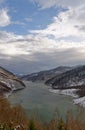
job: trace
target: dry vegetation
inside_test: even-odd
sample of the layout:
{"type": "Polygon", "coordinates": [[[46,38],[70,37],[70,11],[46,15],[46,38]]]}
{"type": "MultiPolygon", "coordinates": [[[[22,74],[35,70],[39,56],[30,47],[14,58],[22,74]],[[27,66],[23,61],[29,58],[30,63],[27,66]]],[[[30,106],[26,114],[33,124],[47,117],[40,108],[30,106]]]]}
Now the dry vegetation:
{"type": "Polygon", "coordinates": [[[80,113],[75,119],[70,112],[68,112],[66,117],[66,121],[63,121],[60,117],[56,115],[56,118],[52,119],[49,123],[44,123],[40,121],[37,121],[33,119],[28,119],[20,106],[13,107],[11,106],[10,105],[6,99],[0,98],[0,130],[85,130],[85,123],[84,119],[82,119],[81,115],[81,111],[80,113]]]}

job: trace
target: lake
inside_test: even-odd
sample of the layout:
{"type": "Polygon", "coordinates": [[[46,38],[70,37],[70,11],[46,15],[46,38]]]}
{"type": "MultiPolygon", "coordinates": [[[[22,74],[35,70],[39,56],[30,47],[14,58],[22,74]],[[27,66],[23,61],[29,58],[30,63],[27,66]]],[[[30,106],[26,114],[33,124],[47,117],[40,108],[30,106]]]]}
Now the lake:
{"type": "Polygon", "coordinates": [[[49,89],[50,87],[45,85],[42,83],[36,83],[25,81],[26,87],[25,89],[18,91],[14,93],[10,96],[9,97],[8,99],[12,105],[15,105],[20,104],[23,108],[28,117],[35,117],[36,119],[40,119],[46,122],[50,121],[56,114],[58,111],[62,117],[65,118],[66,114],[68,110],[71,110],[74,114],[78,112],[79,106],[73,104],[72,97],[67,96],[63,95],[59,95],[55,93],[50,92],[49,89]]]}

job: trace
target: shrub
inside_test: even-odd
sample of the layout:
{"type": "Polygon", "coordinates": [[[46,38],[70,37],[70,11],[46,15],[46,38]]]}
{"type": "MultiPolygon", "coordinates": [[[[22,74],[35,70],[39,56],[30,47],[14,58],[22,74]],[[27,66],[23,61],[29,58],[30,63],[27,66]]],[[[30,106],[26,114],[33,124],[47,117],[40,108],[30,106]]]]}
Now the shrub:
{"type": "MultiPolygon", "coordinates": [[[[66,121],[63,121],[59,116],[54,118],[55,119],[53,119],[48,123],[40,122],[42,121],[37,121],[33,119],[28,119],[23,111],[22,107],[20,106],[16,106],[12,107],[6,99],[0,99],[0,130],[85,130],[85,121],[82,117],[81,114],[82,116],[81,111],[79,114],[75,119],[72,114],[71,115],[71,111],[70,113],[69,111],[66,117],[66,121]]],[[[83,113],[85,114],[84,110],[83,113]]]]}

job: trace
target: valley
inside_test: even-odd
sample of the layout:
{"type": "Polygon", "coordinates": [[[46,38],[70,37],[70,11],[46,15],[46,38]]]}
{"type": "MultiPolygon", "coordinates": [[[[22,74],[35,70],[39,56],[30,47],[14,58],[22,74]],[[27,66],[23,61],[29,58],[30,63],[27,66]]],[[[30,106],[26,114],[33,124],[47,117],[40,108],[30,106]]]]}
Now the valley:
{"type": "MultiPolygon", "coordinates": [[[[60,95],[62,97],[61,95],[65,95],[73,97],[73,103],[75,104],[79,104],[81,106],[85,107],[85,67],[84,65],[82,66],[76,66],[72,67],[64,66],[60,66],[56,68],[50,70],[42,71],[30,74],[29,75],[17,76],[11,72],[10,72],[5,69],[1,67],[0,68],[0,96],[5,95],[3,96],[9,97],[7,96],[15,94],[13,92],[26,88],[30,86],[29,82],[36,86],[40,84],[40,86],[46,86],[47,89],[48,87],[48,91],[57,95],[60,95]],[[29,84],[28,86],[26,83],[26,81],[29,84]]],[[[41,87],[36,87],[36,88],[38,92],[38,88],[40,89],[41,87]]],[[[27,93],[26,96],[29,93],[27,89],[27,93]]],[[[31,93],[32,95],[32,92],[31,93]]]]}
{"type": "MultiPolygon", "coordinates": [[[[25,112],[27,116],[31,118],[35,118],[37,120],[41,120],[45,122],[47,122],[51,121],[52,118],[55,118],[56,114],[59,114],[64,120],[66,117],[66,113],[70,110],[75,117],[81,109],[82,111],[82,107],[79,106],[74,104],[73,102],[73,98],[69,96],[65,95],[62,95],[58,93],[57,94],[53,92],[50,91],[50,87],[42,83],[37,83],[29,81],[24,81],[24,82],[26,86],[26,88],[20,91],[18,91],[15,93],[14,93],[8,97],[8,101],[14,106],[19,104],[20,105],[21,105],[25,112]]],[[[83,114],[84,116],[84,113],[83,114]]]]}
{"type": "Polygon", "coordinates": [[[53,92],[59,94],[63,94],[72,96],[74,99],[74,103],[76,104],[80,104],[81,106],[85,107],[85,65],[81,65],[83,66],[76,66],[72,67],[64,66],[57,67],[57,68],[45,71],[41,71],[41,72],[34,73],[27,75],[21,77],[21,79],[23,79],[27,81],[37,82],[41,82],[49,86],[50,86],[51,92],[53,92]],[[75,97],[77,98],[75,100],[74,96],[75,97]]]}

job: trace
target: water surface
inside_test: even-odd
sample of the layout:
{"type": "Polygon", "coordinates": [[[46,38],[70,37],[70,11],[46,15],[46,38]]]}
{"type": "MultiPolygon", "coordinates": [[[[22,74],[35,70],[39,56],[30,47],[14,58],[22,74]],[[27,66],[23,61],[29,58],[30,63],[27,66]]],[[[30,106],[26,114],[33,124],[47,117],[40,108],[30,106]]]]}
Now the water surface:
{"type": "Polygon", "coordinates": [[[19,104],[23,107],[28,117],[33,116],[37,118],[38,119],[44,120],[45,121],[49,121],[55,116],[58,111],[62,117],[65,118],[67,111],[70,110],[74,113],[76,113],[78,110],[78,106],[73,104],[72,98],[68,96],[63,95],[59,95],[55,93],[49,92],[49,87],[43,84],[44,83],[39,83],[25,82],[26,86],[26,88],[22,90],[18,91],[14,93],[9,97],[9,101],[14,105],[19,104]]]}

